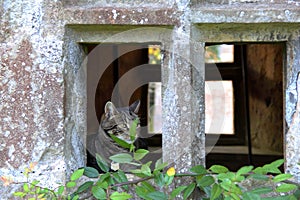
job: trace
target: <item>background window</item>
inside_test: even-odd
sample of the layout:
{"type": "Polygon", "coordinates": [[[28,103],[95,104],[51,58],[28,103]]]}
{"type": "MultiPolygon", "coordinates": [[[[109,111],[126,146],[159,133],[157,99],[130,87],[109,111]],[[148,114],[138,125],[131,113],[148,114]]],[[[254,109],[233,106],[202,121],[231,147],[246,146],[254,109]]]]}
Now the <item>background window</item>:
{"type": "Polygon", "coordinates": [[[236,170],[245,165],[249,165],[260,166],[283,157],[283,90],[283,73],[284,55],[285,43],[246,43],[244,44],[230,44],[226,46],[233,46],[233,51],[222,50],[223,44],[207,44],[206,51],[206,63],[205,67],[206,89],[212,83],[219,86],[211,86],[206,91],[206,114],[206,123],[210,123],[209,120],[214,121],[224,121],[226,125],[233,125],[233,132],[228,130],[224,131],[224,123],[215,124],[220,128],[206,129],[206,140],[207,146],[214,145],[213,140],[216,136],[220,136],[216,146],[213,147],[206,157],[206,165],[209,167],[214,164],[219,164],[227,166],[232,170],[236,170]],[[229,59],[221,58],[228,56],[229,51],[233,57],[233,63],[229,59]],[[219,116],[218,108],[223,111],[223,116],[219,116]],[[220,98],[220,87],[225,95],[220,98]],[[210,113],[210,108],[212,108],[218,113],[210,113]],[[228,117],[228,112],[233,113],[233,117],[228,117]]]}

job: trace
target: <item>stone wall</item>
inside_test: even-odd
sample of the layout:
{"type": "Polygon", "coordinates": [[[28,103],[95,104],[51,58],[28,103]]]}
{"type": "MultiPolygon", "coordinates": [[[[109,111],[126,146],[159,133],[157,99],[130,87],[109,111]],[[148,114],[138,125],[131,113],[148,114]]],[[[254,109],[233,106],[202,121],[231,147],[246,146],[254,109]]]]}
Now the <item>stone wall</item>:
{"type": "MultiPolygon", "coordinates": [[[[173,162],[176,168],[183,171],[195,164],[204,164],[205,155],[204,140],[204,57],[203,51],[205,42],[286,42],[286,55],[284,81],[285,126],[284,131],[286,170],[295,175],[300,182],[300,170],[297,164],[300,160],[300,139],[298,129],[300,122],[298,97],[300,52],[299,29],[300,15],[298,2],[290,0],[282,1],[253,0],[249,1],[242,0],[232,1],[214,0],[206,1],[202,0],[134,1],[127,2],[123,1],[90,1],[48,0],[0,0],[0,94],[1,98],[0,109],[0,175],[20,177],[23,170],[30,162],[37,162],[36,174],[42,182],[54,187],[56,182],[64,183],[71,171],[85,165],[86,101],[85,52],[80,44],[87,43],[113,42],[118,43],[160,42],[165,52],[162,67],[163,101],[163,157],[165,161],[173,162]]],[[[1,186],[0,192],[3,198],[10,196],[15,188],[1,186]]],[[[19,178],[15,181],[23,181],[19,178]]]]}
{"type": "MultiPolygon", "coordinates": [[[[56,181],[64,182],[65,178],[66,162],[64,151],[65,141],[64,126],[64,98],[65,94],[64,90],[63,59],[63,39],[64,33],[62,9],[61,3],[50,1],[4,1],[0,0],[0,58],[0,94],[1,98],[0,111],[0,174],[13,177],[15,181],[21,181],[25,178],[22,174],[25,168],[32,162],[39,162],[35,173],[47,185],[55,186],[56,181]]],[[[12,188],[1,186],[1,198],[5,199],[6,195],[14,191],[12,188]]]]}

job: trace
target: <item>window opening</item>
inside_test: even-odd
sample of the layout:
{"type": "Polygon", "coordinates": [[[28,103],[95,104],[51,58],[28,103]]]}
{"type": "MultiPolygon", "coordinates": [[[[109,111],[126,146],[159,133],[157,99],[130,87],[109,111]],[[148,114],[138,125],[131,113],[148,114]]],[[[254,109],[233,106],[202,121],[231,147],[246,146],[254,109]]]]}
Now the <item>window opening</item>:
{"type": "Polygon", "coordinates": [[[233,63],[234,61],[234,45],[220,44],[222,45],[216,45],[206,46],[205,49],[205,62],[208,63],[233,63]]]}
{"type": "Polygon", "coordinates": [[[149,64],[161,64],[161,56],[160,45],[149,45],[148,48],[148,54],[149,60],[149,64]]]}
{"type": "MultiPolygon", "coordinates": [[[[125,96],[130,95],[129,105],[133,104],[136,100],[140,100],[140,105],[138,113],[141,128],[140,131],[141,144],[137,143],[138,147],[143,148],[147,148],[152,154],[148,155],[154,161],[161,158],[161,147],[162,141],[161,132],[161,128],[157,128],[157,121],[160,122],[159,127],[161,127],[161,108],[161,85],[156,83],[161,81],[161,56],[159,44],[146,44],[135,43],[127,44],[83,44],[88,54],[87,71],[87,84],[88,114],[87,118],[88,124],[88,134],[94,134],[98,132],[99,126],[104,112],[105,106],[108,101],[112,101],[112,94],[116,91],[117,97],[115,107],[126,107],[128,103],[125,96]],[[131,92],[121,87],[140,83],[145,75],[151,74],[149,82],[143,83],[130,94],[125,94],[131,92]],[[129,77],[127,84],[117,87],[120,82],[125,76],[129,77]],[[152,118],[152,129],[150,129],[149,118],[152,118]],[[102,69],[103,73],[98,74],[102,69]],[[137,69],[142,71],[133,71],[137,69]]],[[[89,157],[87,161],[87,166],[94,166],[91,162],[89,157]]]]}
{"type": "Polygon", "coordinates": [[[206,118],[205,125],[206,123],[205,130],[206,134],[219,134],[234,135],[234,104],[233,85],[231,80],[226,81],[206,81],[205,86],[205,97],[206,107],[205,114],[206,118]],[[224,115],[218,114],[220,115],[214,115],[215,112],[219,113],[223,113],[224,115]]]}
{"type": "MultiPolygon", "coordinates": [[[[233,118],[226,118],[228,113],[226,110],[225,122],[231,124],[233,119],[233,134],[226,134],[227,131],[219,128],[220,137],[216,145],[206,157],[206,165],[208,167],[214,164],[220,164],[228,166],[232,170],[237,170],[240,166],[251,164],[255,166],[260,166],[283,157],[283,76],[284,50],[285,48],[283,43],[247,43],[243,44],[233,44],[233,62],[221,62],[217,59],[212,62],[206,60],[205,72],[206,86],[215,82],[222,82],[224,91],[226,97],[232,94],[233,106],[232,110],[233,118]],[[229,91],[223,82],[231,82],[232,88],[229,91]],[[217,68],[221,77],[215,76],[214,69],[217,68]]],[[[210,98],[218,98],[218,90],[212,91],[213,86],[209,86],[211,94],[207,94],[207,88],[205,101],[206,111],[206,123],[211,123],[207,120],[215,120],[214,116],[210,119],[211,114],[209,111],[211,105],[210,98]]],[[[208,131],[206,128],[206,141],[209,146],[211,139],[215,137],[216,131],[208,131]]],[[[225,97],[220,103],[228,108],[225,97]]],[[[221,44],[207,44],[207,47],[215,46],[221,44]]],[[[211,48],[206,48],[207,52],[211,48]]]]}
{"type": "Polygon", "coordinates": [[[161,88],[161,82],[150,82],[148,86],[148,108],[149,112],[148,119],[148,129],[149,133],[160,134],[162,133],[162,115],[161,88]]]}
{"type": "Polygon", "coordinates": [[[217,59],[215,63],[210,62],[205,64],[205,80],[206,90],[205,94],[206,98],[205,124],[207,145],[214,144],[216,135],[220,135],[217,142],[217,145],[246,145],[246,123],[247,125],[245,89],[242,61],[242,45],[229,45],[219,44],[217,45],[209,45],[207,49],[206,53],[211,55],[215,54],[219,56],[224,53],[220,52],[225,49],[220,47],[232,48],[230,52],[233,62],[231,63],[221,63],[217,59]]]}

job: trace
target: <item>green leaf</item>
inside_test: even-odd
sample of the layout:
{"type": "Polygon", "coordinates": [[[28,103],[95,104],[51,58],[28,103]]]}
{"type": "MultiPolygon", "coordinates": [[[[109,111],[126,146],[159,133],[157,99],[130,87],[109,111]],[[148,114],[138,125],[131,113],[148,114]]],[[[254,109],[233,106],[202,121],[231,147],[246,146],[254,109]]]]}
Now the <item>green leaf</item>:
{"type": "Polygon", "coordinates": [[[148,196],[148,194],[156,191],[154,187],[149,183],[147,181],[143,181],[140,186],[137,186],[135,190],[137,195],[142,198],[145,199],[149,200],[152,199],[151,196],[152,195],[148,196]]]}
{"type": "Polygon", "coordinates": [[[76,186],[76,182],[72,181],[69,182],[65,185],[69,188],[71,188],[76,186]]]}
{"type": "Polygon", "coordinates": [[[116,183],[115,182],[112,176],[109,176],[107,179],[107,181],[108,185],[112,185],[116,183]]]}
{"type": "Polygon", "coordinates": [[[136,194],[140,197],[147,200],[151,200],[151,198],[146,196],[148,195],[146,194],[150,193],[147,189],[147,188],[141,186],[137,186],[135,189],[136,194]]]}
{"type": "Polygon", "coordinates": [[[97,183],[101,183],[108,180],[110,177],[110,173],[108,172],[104,174],[101,174],[99,179],[97,183]]]}
{"type": "Polygon", "coordinates": [[[234,180],[236,176],[235,173],[231,172],[226,172],[228,173],[221,173],[217,175],[217,177],[219,180],[223,180],[228,179],[233,181],[234,180]]]}
{"type": "Polygon", "coordinates": [[[100,199],[106,199],[106,194],[104,190],[105,189],[101,189],[103,188],[97,186],[93,186],[92,189],[92,193],[95,198],[100,199]]]}
{"type": "Polygon", "coordinates": [[[170,185],[172,182],[174,178],[174,176],[170,176],[166,175],[164,178],[164,182],[166,186],[170,185]]]}
{"type": "Polygon", "coordinates": [[[251,178],[258,180],[264,180],[265,181],[269,180],[269,177],[267,175],[259,174],[253,174],[248,177],[251,178]]]}
{"type": "MultiPolygon", "coordinates": [[[[207,187],[201,188],[204,192],[206,195],[206,196],[210,197],[211,195],[211,193],[212,187],[208,186],[207,187]]],[[[209,200],[209,199],[210,198],[206,199],[209,200]]]]}
{"type": "Polygon", "coordinates": [[[132,123],[130,127],[129,133],[130,131],[130,137],[131,141],[135,141],[136,137],[136,130],[139,123],[139,119],[137,117],[132,123]]]}
{"type": "Polygon", "coordinates": [[[134,162],[129,162],[128,164],[136,166],[138,166],[138,167],[142,165],[142,164],[134,162]]]}
{"type": "Polygon", "coordinates": [[[74,181],[78,179],[82,176],[84,172],[84,168],[80,169],[79,169],[73,172],[70,179],[72,180],[70,181],[74,181]]]}
{"type": "Polygon", "coordinates": [[[137,176],[142,177],[147,177],[142,173],[141,169],[133,169],[135,170],[131,170],[129,171],[137,176]]]}
{"type": "Polygon", "coordinates": [[[245,178],[245,177],[241,175],[237,175],[236,173],[236,175],[233,180],[233,181],[237,182],[241,182],[246,179],[245,178]]]}
{"type": "Polygon", "coordinates": [[[165,182],[164,181],[164,175],[162,173],[158,173],[160,174],[156,174],[154,177],[154,180],[157,185],[161,187],[163,187],[165,182]]]}
{"type": "Polygon", "coordinates": [[[220,183],[220,186],[225,190],[231,193],[233,193],[241,195],[242,193],[241,189],[234,184],[236,183],[234,183],[228,179],[225,180],[220,183]]]}
{"type": "Polygon", "coordinates": [[[184,200],[185,200],[191,195],[194,190],[196,186],[196,184],[195,183],[191,183],[191,184],[187,186],[187,187],[184,191],[183,196],[184,200]]]}
{"type": "MultiPolygon", "coordinates": [[[[118,170],[115,174],[117,174],[120,180],[120,182],[124,182],[122,183],[127,182],[128,182],[127,176],[125,174],[122,170],[118,170]]],[[[123,188],[126,190],[128,190],[128,185],[124,185],[123,188]]]]}
{"type": "Polygon", "coordinates": [[[134,159],[138,161],[145,157],[149,152],[148,150],[143,149],[139,149],[135,152],[134,153],[134,159]]]}
{"type": "Polygon", "coordinates": [[[196,178],[197,186],[202,187],[204,187],[212,185],[214,182],[215,184],[215,179],[211,176],[199,176],[199,179],[198,177],[196,178]]]}
{"type": "Polygon", "coordinates": [[[151,192],[146,195],[147,197],[153,200],[167,200],[168,198],[168,197],[165,193],[158,191],[154,191],[156,192],[151,192]]]}
{"type": "Polygon", "coordinates": [[[171,192],[170,198],[173,199],[178,195],[184,190],[188,187],[186,186],[180,186],[178,187],[171,192]]]}
{"type": "Polygon", "coordinates": [[[122,153],[118,154],[111,156],[110,157],[111,160],[118,163],[130,163],[133,159],[131,155],[127,153],[122,153]]]}
{"type": "Polygon", "coordinates": [[[298,188],[298,190],[294,192],[294,196],[298,198],[299,200],[300,198],[300,188],[298,188]]]}
{"type": "MultiPolygon", "coordinates": [[[[39,194],[40,194],[41,188],[40,187],[36,187],[36,193],[39,194]]],[[[64,186],[59,186],[62,187],[64,186]]],[[[59,195],[60,195],[60,194],[59,193],[59,195]]]]}
{"type": "Polygon", "coordinates": [[[261,167],[258,167],[256,168],[252,171],[256,174],[260,174],[263,175],[267,173],[267,171],[261,167]]]}
{"type": "Polygon", "coordinates": [[[225,180],[220,183],[220,185],[223,189],[227,191],[231,191],[232,182],[229,180],[227,179],[225,180]]]}
{"type": "Polygon", "coordinates": [[[76,195],[71,199],[74,200],[78,200],[80,198],[78,197],[80,196],[76,195]]]}
{"type": "Polygon", "coordinates": [[[23,198],[25,195],[26,197],[26,193],[22,192],[14,192],[13,195],[16,196],[23,198]]]}
{"type": "Polygon", "coordinates": [[[102,171],[104,172],[108,172],[110,169],[109,165],[107,163],[100,155],[96,153],[96,160],[97,164],[102,171]]]}
{"type": "Polygon", "coordinates": [[[126,200],[131,198],[133,197],[129,194],[125,192],[119,193],[120,192],[115,192],[111,194],[110,197],[112,200],[126,200]]]}
{"type": "Polygon", "coordinates": [[[62,195],[64,191],[65,187],[63,186],[59,186],[57,193],[58,195],[62,195]]]}
{"type": "Polygon", "coordinates": [[[245,192],[247,193],[243,193],[242,198],[244,200],[260,200],[261,198],[259,194],[254,193],[250,192],[245,192]]]}
{"type": "MultiPolygon", "coordinates": [[[[39,194],[38,197],[38,199],[40,199],[44,197],[45,197],[46,194],[39,194]]],[[[37,192],[37,194],[38,194],[38,193],[37,192]]]]}
{"type": "Polygon", "coordinates": [[[273,178],[274,183],[275,182],[279,182],[287,180],[293,177],[291,174],[280,174],[276,176],[273,178]]]}
{"type": "Polygon", "coordinates": [[[271,163],[269,164],[276,168],[280,167],[283,163],[284,165],[284,159],[281,159],[274,161],[271,163]]]}
{"type": "Polygon", "coordinates": [[[270,187],[259,187],[261,188],[257,188],[251,191],[252,194],[256,194],[260,195],[269,193],[273,191],[274,190],[270,187]]]}
{"type": "Polygon", "coordinates": [[[158,159],[155,164],[155,168],[153,173],[156,173],[162,170],[167,166],[168,166],[168,163],[164,162],[164,164],[161,159],[158,159]]]}
{"type": "Polygon", "coordinates": [[[283,184],[277,187],[275,191],[278,192],[287,192],[297,189],[297,186],[293,184],[283,183],[283,184]]]}
{"type": "Polygon", "coordinates": [[[31,182],[31,186],[30,187],[32,188],[36,186],[40,181],[36,180],[34,180],[31,182]]]}
{"type": "Polygon", "coordinates": [[[145,165],[142,165],[141,170],[142,173],[147,176],[151,176],[151,171],[150,167],[146,164],[143,164],[145,165]]]}
{"type": "Polygon", "coordinates": [[[280,173],[282,172],[278,169],[279,168],[275,166],[270,164],[267,164],[262,167],[267,173],[281,174],[280,173]]]}
{"type": "Polygon", "coordinates": [[[115,179],[117,183],[122,183],[123,181],[120,176],[117,172],[113,173],[112,174],[112,175],[114,179],[114,181],[115,179]]]}
{"type": "Polygon", "coordinates": [[[119,138],[112,134],[110,134],[110,137],[120,146],[127,149],[130,149],[131,144],[130,144],[123,140],[119,138]]]}
{"type": "Polygon", "coordinates": [[[40,193],[48,193],[49,191],[49,189],[48,188],[44,188],[40,190],[40,193]]]}
{"type": "Polygon", "coordinates": [[[218,198],[221,194],[222,193],[222,189],[219,185],[215,183],[212,188],[211,193],[211,195],[210,200],[214,200],[218,198]]]}
{"type": "Polygon", "coordinates": [[[24,182],[23,187],[24,192],[28,193],[30,191],[29,186],[26,182],[25,184],[24,182]]]}
{"type": "Polygon", "coordinates": [[[117,172],[120,177],[122,181],[123,182],[127,182],[128,180],[126,175],[122,170],[118,170],[118,172],[117,172]]]}
{"type": "Polygon", "coordinates": [[[217,174],[221,173],[225,173],[229,171],[228,168],[225,167],[220,165],[214,165],[209,168],[213,173],[217,173],[217,174]]]}
{"type": "Polygon", "coordinates": [[[203,175],[207,173],[207,171],[204,166],[200,165],[198,165],[193,167],[189,170],[192,172],[199,175],[203,175]]]}
{"type": "Polygon", "coordinates": [[[244,175],[249,173],[253,168],[253,166],[245,166],[243,167],[242,167],[238,170],[236,174],[239,175],[244,175]]]}
{"type": "Polygon", "coordinates": [[[263,200],[300,200],[295,197],[296,196],[290,195],[286,195],[284,196],[270,197],[263,198],[263,200]]]}
{"type": "Polygon", "coordinates": [[[230,193],[231,198],[234,200],[240,200],[239,196],[238,195],[234,193],[230,193]]]}
{"type": "Polygon", "coordinates": [[[134,152],[135,148],[134,142],[133,144],[132,142],[130,145],[130,151],[129,149],[130,152],[134,152]]]}
{"type": "Polygon", "coordinates": [[[84,175],[90,178],[97,178],[99,176],[99,172],[94,168],[90,167],[85,167],[84,170],[84,175]]]}
{"type": "Polygon", "coordinates": [[[92,181],[88,181],[79,186],[76,192],[79,193],[81,193],[87,190],[92,187],[92,185],[95,183],[92,181]]]}
{"type": "Polygon", "coordinates": [[[151,184],[146,181],[142,181],[144,182],[141,182],[141,186],[145,189],[146,189],[147,192],[154,192],[155,190],[155,189],[151,184]]]}
{"type": "Polygon", "coordinates": [[[100,187],[106,190],[107,189],[109,185],[107,181],[101,182],[98,181],[96,184],[96,186],[100,187]]]}

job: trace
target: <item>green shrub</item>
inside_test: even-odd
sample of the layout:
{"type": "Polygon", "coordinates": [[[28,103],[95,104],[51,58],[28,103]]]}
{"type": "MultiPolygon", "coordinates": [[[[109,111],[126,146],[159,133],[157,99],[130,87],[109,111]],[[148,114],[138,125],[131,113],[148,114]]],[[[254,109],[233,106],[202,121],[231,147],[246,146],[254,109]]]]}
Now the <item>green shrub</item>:
{"type": "MultiPolygon", "coordinates": [[[[283,173],[278,169],[284,162],[283,158],[261,167],[246,166],[242,167],[236,172],[231,172],[224,166],[218,165],[214,165],[207,169],[200,165],[195,166],[190,169],[188,173],[176,173],[175,167],[168,167],[168,163],[164,163],[160,160],[156,161],[154,170],[150,169],[151,162],[143,163],[141,161],[150,151],[142,149],[136,150],[133,144],[124,144],[127,142],[116,139],[115,141],[129,149],[129,153],[122,153],[109,157],[113,162],[123,164],[136,166],[136,169],[131,170],[131,174],[135,177],[130,181],[125,173],[120,168],[116,171],[110,171],[110,166],[102,159],[100,155],[96,155],[97,164],[104,173],[100,174],[97,170],[91,167],[86,167],[75,171],[71,176],[69,182],[53,190],[40,186],[38,180],[28,182],[28,177],[33,169],[34,165],[30,165],[30,167],[25,169],[25,174],[27,181],[23,183],[23,190],[13,193],[17,197],[29,199],[51,199],[55,200],[66,199],[74,200],[79,199],[81,194],[89,194],[96,199],[124,200],[134,198],[134,195],[142,199],[149,200],[170,200],[179,197],[183,199],[191,198],[193,193],[196,189],[201,191],[203,195],[202,199],[213,200],[240,200],[238,199],[251,200],[269,199],[276,200],[295,200],[300,199],[300,194],[299,185],[290,181],[293,175],[283,173]],[[190,183],[173,188],[173,182],[189,176],[190,183]],[[244,182],[256,180],[260,183],[258,186],[245,187],[244,182]],[[77,185],[78,180],[84,176],[90,178],[81,185],[77,185]],[[73,187],[73,192],[68,193],[73,187]]],[[[132,141],[135,141],[135,129],[131,128],[132,141]]],[[[3,179],[3,176],[1,181],[6,180],[6,185],[13,183],[10,179],[3,179]]]]}

